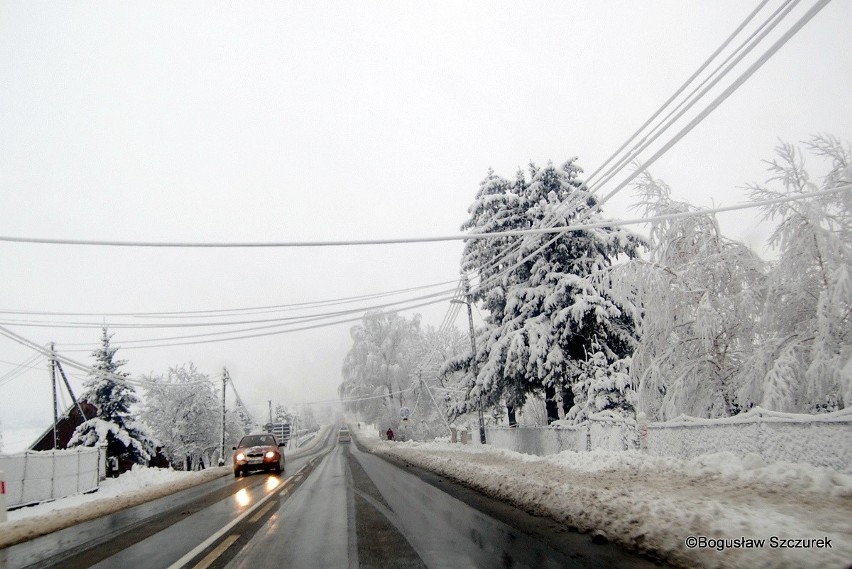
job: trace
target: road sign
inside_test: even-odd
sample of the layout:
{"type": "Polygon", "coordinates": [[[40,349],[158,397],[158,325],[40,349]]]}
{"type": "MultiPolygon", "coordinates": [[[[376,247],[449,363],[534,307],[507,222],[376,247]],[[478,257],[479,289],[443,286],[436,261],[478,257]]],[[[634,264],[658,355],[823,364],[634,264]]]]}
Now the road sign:
{"type": "Polygon", "coordinates": [[[399,412],[400,414],[401,419],[406,420],[408,419],[411,413],[410,409],[406,407],[402,407],[399,412]]]}
{"type": "Polygon", "coordinates": [[[275,435],[276,438],[279,443],[286,443],[289,441],[291,434],[291,427],[289,423],[272,423],[266,425],[267,431],[275,435]]]}

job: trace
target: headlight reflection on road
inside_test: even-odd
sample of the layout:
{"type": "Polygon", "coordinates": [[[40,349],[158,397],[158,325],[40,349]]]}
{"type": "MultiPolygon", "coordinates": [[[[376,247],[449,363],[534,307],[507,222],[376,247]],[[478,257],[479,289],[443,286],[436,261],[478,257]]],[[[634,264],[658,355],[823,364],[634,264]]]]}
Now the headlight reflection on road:
{"type": "Polygon", "coordinates": [[[268,491],[272,491],[280,485],[281,481],[277,476],[269,476],[266,481],[266,488],[268,491]]]}
{"type": "Polygon", "coordinates": [[[235,494],[235,498],[237,502],[241,507],[245,507],[251,503],[251,499],[246,489],[241,489],[235,494]]]}

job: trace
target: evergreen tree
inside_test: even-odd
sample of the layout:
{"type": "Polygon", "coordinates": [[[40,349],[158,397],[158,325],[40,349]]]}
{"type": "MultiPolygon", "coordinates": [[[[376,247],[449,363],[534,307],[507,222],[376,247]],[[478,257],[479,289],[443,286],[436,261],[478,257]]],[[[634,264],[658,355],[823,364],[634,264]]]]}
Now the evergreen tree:
{"type": "Polygon", "coordinates": [[[68,447],[81,446],[95,446],[106,442],[108,457],[115,457],[122,461],[128,461],[138,464],[145,464],[151,457],[154,445],[147,434],[137,423],[131,407],[138,402],[134,388],[121,379],[130,376],[119,368],[128,362],[115,359],[115,354],[119,348],[110,344],[111,335],[105,326],[102,330],[101,346],[92,352],[95,361],[85,385],[86,390],[80,399],[97,407],[97,415],[78,426],[69,442],[68,447]]]}
{"type": "MultiPolygon", "coordinates": [[[[634,257],[642,240],[621,228],[607,227],[553,234],[543,234],[468,241],[463,254],[462,269],[475,271],[481,278],[476,296],[488,311],[484,327],[477,335],[479,374],[460,413],[475,409],[481,393],[489,406],[502,400],[512,407],[523,405],[529,392],[545,391],[549,422],[558,419],[557,398],[574,421],[584,418],[588,410],[575,404],[578,394],[586,403],[587,380],[597,367],[607,368],[630,355],[636,339],[631,314],[615,301],[593,276],[607,268],[620,256],[634,257]]],[[[489,172],[469,210],[471,217],[462,227],[479,233],[604,221],[593,198],[579,178],[581,171],[573,158],[557,169],[552,163],[542,169],[531,164],[528,178],[520,171],[512,183],[489,172]]],[[[445,366],[446,373],[470,368],[471,360],[460,358],[445,366]]],[[[629,407],[625,392],[617,402],[613,396],[612,407],[629,407]]]]}

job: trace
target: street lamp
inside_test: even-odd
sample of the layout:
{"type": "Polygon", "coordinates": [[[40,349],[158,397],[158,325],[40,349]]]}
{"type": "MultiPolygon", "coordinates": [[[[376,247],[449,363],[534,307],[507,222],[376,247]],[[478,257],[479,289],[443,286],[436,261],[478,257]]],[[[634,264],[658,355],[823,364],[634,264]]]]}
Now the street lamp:
{"type": "MultiPolygon", "coordinates": [[[[469,326],[469,330],[472,352],[472,362],[474,382],[478,376],[477,352],[476,350],[474,324],[473,323],[469,285],[466,275],[463,280],[465,300],[450,299],[450,303],[465,304],[467,307],[469,326]]],[[[481,444],[486,444],[486,439],[483,410],[483,395],[480,389],[478,410],[480,439],[481,444]]]]}

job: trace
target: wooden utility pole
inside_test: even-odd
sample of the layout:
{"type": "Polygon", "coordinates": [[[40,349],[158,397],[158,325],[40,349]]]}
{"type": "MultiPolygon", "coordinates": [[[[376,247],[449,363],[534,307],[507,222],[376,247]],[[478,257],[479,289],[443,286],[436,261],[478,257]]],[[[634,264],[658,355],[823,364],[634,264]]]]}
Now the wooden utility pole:
{"type": "Polygon", "coordinates": [[[223,384],[222,390],[222,420],[221,443],[221,450],[219,462],[219,466],[224,466],[225,462],[225,449],[226,427],[226,386],[229,379],[229,376],[227,368],[223,368],[223,376],[222,380],[223,384]]]}
{"type": "MultiPolygon", "coordinates": [[[[478,371],[477,354],[475,340],[475,331],[472,314],[472,299],[470,293],[469,281],[465,274],[463,280],[464,293],[465,301],[450,301],[453,302],[463,302],[467,307],[469,326],[469,331],[472,353],[472,362],[471,360],[474,384],[478,376],[478,371]]],[[[483,400],[483,395],[480,389],[478,404],[478,411],[480,438],[481,444],[486,444],[486,437],[484,421],[483,400]]]]}
{"type": "Polygon", "coordinates": [[[58,412],[57,390],[56,371],[56,363],[54,351],[55,344],[51,341],[50,348],[51,355],[50,360],[50,372],[52,388],[53,404],[53,449],[56,450],[58,445],[57,434],[58,412]]]}
{"type": "Polygon", "coordinates": [[[62,378],[68,392],[81,417],[81,421],[84,422],[88,420],[80,404],[76,398],[70,385],[70,383],[65,374],[60,362],[58,360],[54,360],[56,368],[57,368],[62,378]]]}

